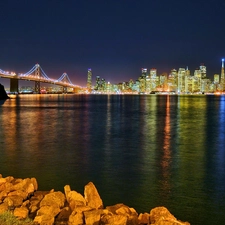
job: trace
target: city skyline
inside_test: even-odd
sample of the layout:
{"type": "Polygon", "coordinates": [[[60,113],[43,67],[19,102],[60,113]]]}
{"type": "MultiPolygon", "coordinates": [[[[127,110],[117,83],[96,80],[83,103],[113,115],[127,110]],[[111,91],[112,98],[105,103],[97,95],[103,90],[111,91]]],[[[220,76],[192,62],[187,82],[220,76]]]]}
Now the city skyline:
{"type": "Polygon", "coordinates": [[[173,68],[188,68],[193,72],[202,62],[208,67],[208,76],[212,79],[214,73],[220,73],[220,66],[219,62],[224,56],[225,44],[223,40],[225,21],[224,16],[225,4],[223,0],[211,1],[192,1],[184,2],[176,0],[155,2],[145,0],[139,1],[114,1],[92,0],[54,2],[41,0],[33,4],[32,2],[11,0],[0,3],[2,10],[0,17],[2,32],[0,40],[0,69],[18,72],[27,72],[34,64],[39,63],[50,77],[57,79],[65,72],[69,75],[73,83],[86,86],[86,70],[91,67],[94,75],[104,77],[112,83],[116,83],[136,78],[140,72],[141,68],[157,68],[159,73],[168,72],[173,68]]]}
{"type": "MultiPolygon", "coordinates": [[[[91,76],[92,78],[90,78],[90,74],[88,77],[86,72],[86,76],[84,80],[84,85],[82,86],[79,84],[75,83],[75,85],[78,85],[85,88],[86,87],[91,88],[91,84],[89,83],[93,83],[92,84],[93,87],[97,77],[102,78],[107,82],[111,83],[112,84],[117,84],[125,82],[129,82],[131,80],[135,81],[139,79],[139,77],[141,74],[143,69],[147,71],[145,72],[149,74],[151,73],[151,70],[156,70],[156,75],[159,76],[164,74],[165,75],[168,77],[170,76],[173,70],[179,71],[179,69],[183,69],[188,70],[190,74],[188,75],[194,76],[194,74],[196,70],[200,70],[202,66],[206,68],[205,75],[206,77],[204,78],[207,78],[213,81],[214,79],[214,75],[219,75],[219,80],[222,79],[224,79],[222,73],[224,73],[224,58],[222,58],[220,64],[220,68],[221,69],[217,70],[221,72],[211,74],[211,76],[210,77],[207,71],[208,71],[208,66],[203,63],[202,63],[192,71],[188,66],[185,67],[173,68],[169,71],[165,71],[162,73],[158,72],[161,71],[160,69],[151,67],[145,68],[140,68],[139,74],[136,75],[136,78],[131,78],[128,80],[123,80],[123,78],[119,78],[122,79],[116,83],[110,82],[110,79],[108,80],[105,79],[105,77],[98,75],[97,76],[98,73],[93,72],[92,68],[89,68],[85,71],[87,72],[88,70],[88,74],[91,73],[91,76]],[[91,79],[93,80],[91,82],[90,79],[91,79]],[[90,80],[88,81],[87,79],[88,79],[90,80]]],[[[3,83],[1,84],[6,85],[6,88],[9,88],[9,81],[5,81],[10,79],[0,77],[0,83],[3,83]]],[[[9,72],[13,72],[17,74],[21,73],[19,72],[9,70],[9,72]]],[[[24,83],[29,82],[31,81],[22,81],[24,83]]],[[[50,79],[52,77],[48,75],[50,79]]]]}

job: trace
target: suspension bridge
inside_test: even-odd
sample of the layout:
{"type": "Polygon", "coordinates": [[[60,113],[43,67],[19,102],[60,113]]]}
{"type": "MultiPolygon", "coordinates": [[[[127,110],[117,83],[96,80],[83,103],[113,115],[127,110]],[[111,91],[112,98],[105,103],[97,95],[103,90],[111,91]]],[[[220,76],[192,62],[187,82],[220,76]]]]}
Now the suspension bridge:
{"type": "Polygon", "coordinates": [[[9,78],[10,80],[10,92],[19,92],[18,90],[19,84],[19,80],[34,81],[35,85],[34,89],[35,93],[41,93],[41,83],[47,83],[57,85],[63,87],[63,93],[67,93],[67,88],[72,88],[74,92],[76,89],[81,88],[81,87],[72,83],[67,73],[63,73],[58,80],[49,78],[39,64],[35,64],[32,69],[25,73],[21,73],[17,74],[14,72],[10,72],[0,69],[0,77],[5,78],[9,78]]]}

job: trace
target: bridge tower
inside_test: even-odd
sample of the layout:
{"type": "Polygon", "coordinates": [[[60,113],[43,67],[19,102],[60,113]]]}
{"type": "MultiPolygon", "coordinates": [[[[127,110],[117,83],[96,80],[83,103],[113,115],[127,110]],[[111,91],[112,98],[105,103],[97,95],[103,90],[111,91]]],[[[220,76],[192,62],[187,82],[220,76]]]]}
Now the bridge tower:
{"type": "Polygon", "coordinates": [[[17,92],[18,94],[19,90],[18,79],[14,78],[10,78],[10,92],[12,93],[16,93],[17,92]]]}
{"type": "MultiPolygon", "coordinates": [[[[34,72],[34,76],[38,78],[42,78],[41,77],[40,65],[38,64],[36,64],[36,68],[34,72]]],[[[39,94],[40,94],[40,90],[41,92],[40,87],[40,81],[35,81],[35,92],[39,94]]]]}

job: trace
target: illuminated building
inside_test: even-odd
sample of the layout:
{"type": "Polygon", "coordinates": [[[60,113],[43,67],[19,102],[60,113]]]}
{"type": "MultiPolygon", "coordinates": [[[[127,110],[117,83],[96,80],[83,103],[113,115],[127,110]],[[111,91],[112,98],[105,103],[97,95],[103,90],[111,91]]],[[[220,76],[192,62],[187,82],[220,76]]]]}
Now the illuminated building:
{"type": "Polygon", "coordinates": [[[87,80],[87,87],[90,91],[92,87],[92,70],[90,69],[88,69],[87,80]]]}
{"type": "Polygon", "coordinates": [[[178,73],[178,79],[177,88],[177,92],[180,93],[185,92],[185,78],[186,72],[185,68],[179,68],[178,73]]]}
{"type": "Polygon", "coordinates": [[[147,68],[142,68],[142,74],[139,78],[139,83],[140,81],[139,86],[139,88],[141,93],[145,93],[146,91],[146,80],[147,72],[147,68]]]}
{"type": "Polygon", "coordinates": [[[167,90],[170,91],[176,91],[177,87],[177,71],[176,69],[172,69],[168,77],[167,84],[167,90]]]}
{"type": "Polygon", "coordinates": [[[112,92],[112,86],[110,82],[107,82],[106,87],[106,91],[107,93],[112,92]]]}
{"type": "Polygon", "coordinates": [[[201,75],[201,79],[205,79],[206,77],[206,66],[203,65],[205,64],[201,64],[200,69],[199,67],[201,75]]]}
{"type": "Polygon", "coordinates": [[[167,75],[168,74],[164,73],[160,75],[159,78],[159,88],[163,91],[167,90],[167,75]]]}
{"type": "Polygon", "coordinates": [[[214,74],[214,82],[215,84],[219,84],[219,76],[220,78],[219,74],[214,74]]]}
{"type": "Polygon", "coordinates": [[[96,83],[95,90],[100,91],[101,87],[101,83],[100,76],[96,76],[96,83]]]}
{"type": "Polygon", "coordinates": [[[202,91],[201,90],[201,82],[202,78],[200,77],[202,77],[201,70],[200,69],[196,69],[194,72],[194,77],[196,78],[197,82],[197,88],[196,92],[202,91]]]}
{"type": "Polygon", "coordinates": [[[156,91],[156,87],[158,86],[159,78],[157,76],[157,69],[153,68],[150,70],[150,74],[151,86],[151,91],[156,91]]]}
{"type": "Polygon", "coordinates": [[[150,93],[151,91],[151,82],[150,75],[147,75],[146,78],[146,93],[150,93]]]}
{"type": "Polygon", "coordinates": [[[221,75],[221,90],[224,91],[225,89],[225,80],[224,67],[224,59],[222,59],[221,75]]]}
{"type": "Polygon", "coordinates": [[[104,78],[102,78],[101,81],[101,86],[100,90],[102,91],[106,91],[106,82],[104,78]]]}

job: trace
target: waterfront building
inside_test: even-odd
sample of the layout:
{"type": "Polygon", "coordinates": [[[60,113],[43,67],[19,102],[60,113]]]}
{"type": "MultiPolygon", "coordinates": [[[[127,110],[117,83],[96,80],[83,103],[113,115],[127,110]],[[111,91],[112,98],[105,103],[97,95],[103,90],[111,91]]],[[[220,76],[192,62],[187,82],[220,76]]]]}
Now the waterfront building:
{"type": "Polygon", "coordinates": [[[132,90],[134,92],[139,93],[140,91],[139,84],[140,86],[140,81],[138,80],[136,80],[133,85],[132,90]]]}
{"type": "Polygon", "coordinates": [[[102,78],[101,81],[101,86],[100,90],[104,92],[106,91],[106,82],[104,78],[102,78]]]}
{"type": "Polygon", "coordinates": [[[101,87],[101,83],[100,76],[96,76],[96,84],[95,89],[96,91],[100,91],[101,87]]]}
{"type": "Polygon", "coordinates": [[[192,76],[188,75],[186,75],[185,78],[185,93],[191,93],[192,91],[192,78],[193,80],[192,76]]]}
{"type": "Polygon", "coordinates": [[[225,91],[225,78],[224,65],[224,59],[222,59],[221,75],[221,90],[224,91],[225,91]]]}
{"type": "Polygon", "coordinates": [[[167,87],[168,91],[175,91],[176,93],[177,89],[177,71],[176,69],[172,69],[168,77],[167,83],[167,87]]]}
{"type": "Polygon", "coordinates": [[[157,77],[157,69],[156,68],[152,68],[150,71],[150,77],[151,87],[151,91],[156,91],[156,89],[158,85],[159,81],[159,77],[157,77]]]}
{"type": "Polygon", "coordinates": [[[192,78],[192,88],[191,93],[199,92],[199,81],[198,77],[194,76],[192,78]]]}
{"type": "Polygon", "coordinates": [[[219,74],[214,74],[214,82],[215,84],[219,84],[220,79],[218,78],[220,77],[219,74]]]}
{"type": "Polygon", "coordinates": [[[131,79],[130,78],[129,84],[129,88],[132,90],[134,83],[135,82],[131,79]]]}
{"type": "Polygon", "coordinates": [[[202,79],[201,81],[201,85],[200,90],[203,94],[204,93],[210,92],[210,88],[211,82],[210,80],[205,78],[206,79],[202,79]]]}
{"type": "Polygon", "coordinates": [[[146,93],[150,93],[151,91],[151,82],[150,75],[147,75],[146,78],[146,93]]]}
{"type": "Polygon", "coordinates": [[[202,75],[201,70],[200,69],[196,69],[194,72],[194,76],[197,80],[198,84],[197,82],[197,90],[195,91],[200,92],[201,90],[201,85],[202,77],[201,79],[202,75]]]}
{"type": "Polygon", "coordinates": [[[92,85],[92,70],[90,69],[88,69],[87,78],[87,88],[90,92],[91,91],[92,85]]]}
{"type": "Polygon", "coordinates": [[[220,75],[218,74],[214,74],[213,85],[213,91],[218,91],[219,89],[220,79],[220,75]]]}
{"type": "Polygon", "coordinates": [[[159,89],[163,90],[161,91],[166,91],[167,89],[167,75],[168,74],[164,73],[160,75],[159,78],[159,89]]]}
{"type": "Polygon", "coordinates": [[[205,67],[203,63],[202,63],[199,68],[201,75],[201,79],[205,79],[206,77],[206,65],[205,67]]]}
{"type": "Polygon", "coordinates": [[[138,80],[139,80],[140,84],[139,82],[139,88],[141,93],[145,93],[146,91],[146,80],[147,72],[147,68],[142,68],[142,73],[138,80]]]}
{"type": "Polygon", "coordinates": [[[177,91],[179,93],[181,93],[185,92],[185,78],[186,72],[185,68],[179,68],[178,72],[178,76],[177,91]]]}

